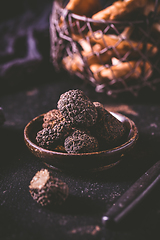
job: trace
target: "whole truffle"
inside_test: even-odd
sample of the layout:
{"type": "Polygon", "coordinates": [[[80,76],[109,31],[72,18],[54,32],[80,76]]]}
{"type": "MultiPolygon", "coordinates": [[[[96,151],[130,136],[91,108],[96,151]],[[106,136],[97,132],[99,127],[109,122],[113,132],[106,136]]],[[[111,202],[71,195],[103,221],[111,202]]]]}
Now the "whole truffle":
{"type": "Polygon", "coordinates": [[[44,114],[43,121],[43,128],[52,128],[57,124],[62,121],[65,120],[63,117],[61,113],[58,109],[54,109],[52,110],[51,110],[48,112],[44,114]]]}
{"type": "Polygon", "coordinates": [[[64,142],[64,146],[67,152],[70,153],[85,153],[94,152],[98,150],[98,142],[96,138],[83,131],[79,130],[75,130],[72,134],[72,135],[67,137],[64,142]]]}
{"type": "Polygon", "coordinates": [[[41,169],[41,170],[37,172],[31,181],[29,187],[29,191],[34,200],[41,205],[44,206],[51,204],[57,205],[61,205],[66,199],[68,197],[69,191],[68,185],[57,178],[54,178],[51,172],[46,169],[41,169]]]}
{"type": "Polygon", "coordinates": [[[96,108],[93,103],[90,100],[84,93],[84,92],[78,89],[74,90],[70,90],[61,95],[57,104],[57,108],[58,108],[65,119],[71,121],[73,125],[77,125],[90,126],[94,125],[97,119],[97,112],[96,108]]]}
{"type": "Polygon", "coordinates": [[[104,108],[102,104],[98,102],[94,102],[94,104],[97,110],[98,114],[98,116],[96,124],[92,127],[90,128],[91,134],[97,138],[99,143],[103,149],[112,146],[114,146],[119,143],[119,142],[122,138],[126,132],[126,130],[122,122],[121,122],[109,112],[104,108]]]}
{"type": "Polygon", "coordinates": [[[63,121],[61,121],[52,128],[44,128],[38,132],[36,136],[36,140],[39,146],[43,147],[44,148],[53,150],[57,144],[58,144],[62,143],[64,139],[68,136],[71,130],[71,126],[69,122],[63,121]]]}

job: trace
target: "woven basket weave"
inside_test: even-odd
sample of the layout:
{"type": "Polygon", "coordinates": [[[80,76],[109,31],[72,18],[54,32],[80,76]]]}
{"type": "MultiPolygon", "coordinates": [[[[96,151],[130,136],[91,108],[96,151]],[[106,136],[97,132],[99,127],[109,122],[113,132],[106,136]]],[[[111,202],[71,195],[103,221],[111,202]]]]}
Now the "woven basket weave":
{"type": "Polygon", "coordinates": [[[147,86],[154,90],[156,89],[156,85],[160,80],[160,13],[157,12],[158,5],[158,1],[155,0],[155,9],[148,16],[142,17],[136,20],[114,21],[94,20],[90,18],[72,13],[56,1],[54,3],[52,13],[50,19],[51,53],[53,64],[56,69],[65,69],[70,73],[76,75],[82,79],[92,84],[97,92],[105,92],[109,95],[116,96],[120,93],[125,92],[130,92],[137,97],[140,89],[147,86]]]}

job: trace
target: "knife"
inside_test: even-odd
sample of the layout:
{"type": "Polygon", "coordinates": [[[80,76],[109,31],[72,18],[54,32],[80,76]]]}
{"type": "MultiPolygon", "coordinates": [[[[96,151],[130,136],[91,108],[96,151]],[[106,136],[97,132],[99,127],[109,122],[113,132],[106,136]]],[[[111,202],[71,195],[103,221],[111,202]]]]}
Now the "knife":
{"type": "Polygon", "coordinates": [[[129,188],[117,201],[103,216],[102,219],[102,223],[105,227],[112,226],[119,223],[146,197],[151,191],[154,187],[160,183],[160,161],[158,161],[147,171],[129,188]]]}

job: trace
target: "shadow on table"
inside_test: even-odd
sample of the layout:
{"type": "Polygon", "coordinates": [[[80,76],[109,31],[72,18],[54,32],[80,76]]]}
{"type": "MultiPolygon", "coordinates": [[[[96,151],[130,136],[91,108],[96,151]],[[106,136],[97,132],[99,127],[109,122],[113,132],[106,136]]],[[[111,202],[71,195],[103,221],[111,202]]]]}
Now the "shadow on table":
{"type": "Polygon", "coordinates": [[[62,205],[58,206],[51,205],[49,206],[44,207],[54,212],[66,214],[73,215],[99,215],[101,216],[104,211],[105,207],[105,203],[101,201],[97,200],[97,201],[87,197],[82,197],[71,195],[69,195],[65,202],[62,205]]]}

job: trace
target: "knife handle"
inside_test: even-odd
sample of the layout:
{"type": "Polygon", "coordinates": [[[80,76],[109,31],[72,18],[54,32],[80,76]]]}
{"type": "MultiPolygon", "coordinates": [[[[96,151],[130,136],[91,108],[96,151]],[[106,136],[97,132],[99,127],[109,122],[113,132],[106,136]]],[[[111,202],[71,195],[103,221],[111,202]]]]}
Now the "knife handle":
{"type": "Polygon", "coordinates": [[[160,161],[156,163],[147,171],[129,188],[117,201],[103,216],[102,219],[102,224],[105,226],[109,226],[110,224],[114,225],[112,224],[118,223],[128,215],[128,213],[136,207],[150,192],[159,182],[160,184],[160,161]]]}

